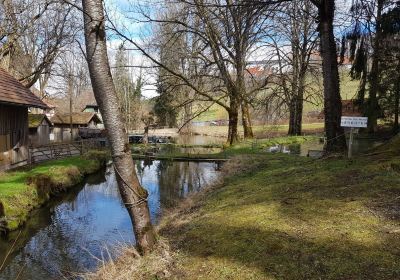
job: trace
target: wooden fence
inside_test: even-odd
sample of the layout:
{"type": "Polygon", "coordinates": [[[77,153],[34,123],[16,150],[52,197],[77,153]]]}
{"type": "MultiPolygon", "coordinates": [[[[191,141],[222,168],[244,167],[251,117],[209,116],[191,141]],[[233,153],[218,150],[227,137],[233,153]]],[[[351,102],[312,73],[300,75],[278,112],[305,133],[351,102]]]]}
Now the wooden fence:
{"type": "Polygon", "coordinates": [[[28,164],[33,164],[49,160],[58,159],[72,156],[81,155],[85,153],[91,149],[104,149],[108,147],[108,143],[106,139],[102,138],[97,138],[95,139],[88,139],[67,143],[57,143],[35,147],[29,147],[28,164]]]}

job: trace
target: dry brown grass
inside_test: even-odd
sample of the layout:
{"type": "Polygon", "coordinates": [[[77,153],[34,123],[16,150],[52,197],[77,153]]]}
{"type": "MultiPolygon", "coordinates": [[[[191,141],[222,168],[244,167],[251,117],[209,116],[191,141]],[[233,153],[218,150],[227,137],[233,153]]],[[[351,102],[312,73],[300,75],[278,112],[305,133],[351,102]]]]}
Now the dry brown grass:
{"type": "Polygon", "coordinates": [[[151,254],[141,257],[134,247],[124,247],[120,257],[119,257],[117,261],[112,261],[106,262],[103,260],[99,260],[101,265],[98,271],[81,276],[84,280],[121,280],[144,279],[163,279],[168,278],[172,275],[172,271],[175,269],[172,255],[167,241],[160,239],[155,249],[151,254]]]}

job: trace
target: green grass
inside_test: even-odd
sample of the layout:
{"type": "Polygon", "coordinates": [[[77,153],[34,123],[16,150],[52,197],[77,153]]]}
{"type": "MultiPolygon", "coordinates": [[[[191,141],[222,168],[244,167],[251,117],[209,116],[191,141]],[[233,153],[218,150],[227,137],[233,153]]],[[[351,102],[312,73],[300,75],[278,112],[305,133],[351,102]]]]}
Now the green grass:
{"type": "Polygon", "coordinates": [[[223,153],[227,156],[230,157],[238,155],[247,154],[261,154],[267,152],[267,148],[272,146],[279,145],[286,145],[299,144],[303,143],[307,141],[314,141],[318,140],[318,137],[310,136],[287,136],[285,137],[277,137],[266,139],[258,139],[254,141],[252,140],[245,140],[234,145],[226,147],[223,153]]]}
{"type": "Polygon", "coordinates": [[[24,223],[28,217],[29,213],[32,209],[37,207],[49,199],[51,195],[75,185],[80,182],[85,174],[93,173],[101,167],[106,155],[100,152],[92,152],[83,157],[76,156],[58,160],[50,161],[30,168],[25,168],[0,174],[0,202],[3,206],[6,219],[6,230],[15,230],[24,223]]]}
{"type": "Polygon", "coordinates": [[[399,138],[387,146],[376,149],[369,154],[349,161],[344,159],[315,160],[285,155],[255,155],[238,158],[226,166],[227,177],[221,187],[215,188],[200,197],[191,209],[187,209],[165,224],[160,234],[168,239],[174,251],[175,273],[178,279],[400,279],[400,209],[397,204],[400,193],[400,142],[399,138]]]}

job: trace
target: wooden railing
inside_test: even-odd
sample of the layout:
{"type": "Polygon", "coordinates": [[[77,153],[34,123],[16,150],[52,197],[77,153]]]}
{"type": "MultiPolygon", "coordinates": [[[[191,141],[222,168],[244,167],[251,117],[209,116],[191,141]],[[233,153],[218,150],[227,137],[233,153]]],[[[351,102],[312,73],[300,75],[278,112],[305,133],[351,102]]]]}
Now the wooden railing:
{"type": "Polygon", "coordinates": [[[35,147],[29,147],[28,164],[32,164],[50,160],[68,157],[77,155],[81,155],[92,149],[105,149],[108,147],[106,139],[102,138],[97,138],[95,139],[88,139],[67,143],[56,143],[35,147]]]}

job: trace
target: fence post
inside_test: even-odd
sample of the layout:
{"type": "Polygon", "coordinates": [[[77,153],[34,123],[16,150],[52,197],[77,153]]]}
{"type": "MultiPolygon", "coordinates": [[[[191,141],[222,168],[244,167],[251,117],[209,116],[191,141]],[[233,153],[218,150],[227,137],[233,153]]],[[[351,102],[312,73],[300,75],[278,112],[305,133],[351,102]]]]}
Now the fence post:
{"type": "Polygon", "coordinates": [[[27,153],[28,151],[28,156],[27,161],[28,159],[28,165],[31,165],[32,161],[31,154],[30,148],[31,149],[28,145],[27,153]]]}

